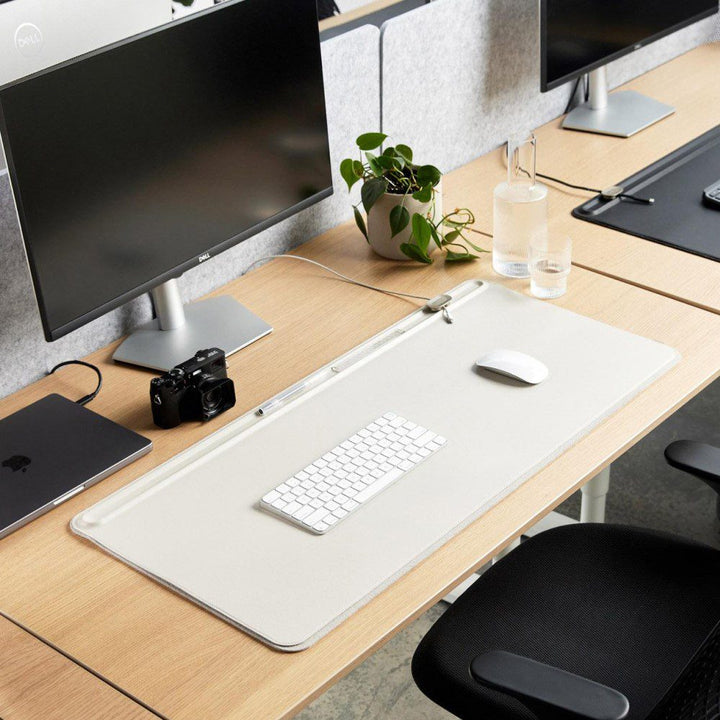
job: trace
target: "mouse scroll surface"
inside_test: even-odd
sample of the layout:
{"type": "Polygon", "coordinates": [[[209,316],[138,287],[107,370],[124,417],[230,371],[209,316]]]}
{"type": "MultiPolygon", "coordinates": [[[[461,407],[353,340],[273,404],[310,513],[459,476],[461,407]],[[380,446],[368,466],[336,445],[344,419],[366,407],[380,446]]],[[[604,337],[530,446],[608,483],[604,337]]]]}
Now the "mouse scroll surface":
{"type": "Polygon", "coordinates": [[[531,356],[516,350],[496,349],[486,353],[475,362],[477,367],[532,385],[541,384],[548,376],[549,372],[547,367],[542,362],[531,356]]]}

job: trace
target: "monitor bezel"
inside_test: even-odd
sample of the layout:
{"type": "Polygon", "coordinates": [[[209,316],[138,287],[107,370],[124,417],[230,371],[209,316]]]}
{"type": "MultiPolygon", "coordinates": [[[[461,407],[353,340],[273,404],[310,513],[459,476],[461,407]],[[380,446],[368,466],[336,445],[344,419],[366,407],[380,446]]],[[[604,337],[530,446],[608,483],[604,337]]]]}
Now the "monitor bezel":
{"type": "MultiPolygon", "coordinates": [[[[2,141],[8,137],[2,100],[2,95],[5,90],[86,60],[92,57],[156,34],[170,31],[188,22],[193,22],[200,16],[222,11],[246,0],[226,0],[223,3],[100,48],[0,86],[0,145],[4,149],[9,182],[17,213],[18,223],[45,339],[49,342],[55,341],[139,297],[165,282],[178,278],[187,271],[200,265],[231,248],[333,195],[332,174],[332,164],[330,163],[330,186],[237,234],[211,247],[128,291],[58,327],[51,327],[31,245],[26,239],[26,217],[21,197],[16,188],[16,172],[10,143],[2,141]]],[[[318,32],[318,59],[322,68],[321,44],[318,32]]],[[[325,91],[324,77],[321,72],[321,82],[325,91]]],[[[330,148],[328,131],[328,154],[330,148]]],[[[326,127],[328,127],[326,105],[326,127]]]]}
{"type": "Polygon", "coordinates": [[[541,75],[541,92],[548,92],[587,73],[602,67],[608,63],[623,57],[641,48],[651,44],[671,34],[712,16],[718,13],[720,9],[717,5],[712,9],[707,10],[662,31],[641,40],[636,43],[621,50],[606,56],[600,60],[582,67],[560,78],[548,82],[547,73],[547,5],[550,0],[539,0],[540,6],[539,15],[540,37],[541,75]]]}

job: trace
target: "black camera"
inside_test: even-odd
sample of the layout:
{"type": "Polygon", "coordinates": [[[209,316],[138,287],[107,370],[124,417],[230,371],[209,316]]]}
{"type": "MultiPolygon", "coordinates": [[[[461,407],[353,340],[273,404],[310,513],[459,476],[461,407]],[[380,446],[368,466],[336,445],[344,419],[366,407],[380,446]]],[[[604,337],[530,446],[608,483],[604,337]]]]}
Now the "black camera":
{"type": "Polygon", "coordinates": [[[184,421],[197,420],[207,421],[233,407],[236,401],[233,381],[228,378],[224,352],[217,348],[198,351],[194,357],[187,361],[178,365],[160,377],[152,379],[150,387],[151,404],[154,422],[157,426],[167,429],[175,427],[184,421]]]}

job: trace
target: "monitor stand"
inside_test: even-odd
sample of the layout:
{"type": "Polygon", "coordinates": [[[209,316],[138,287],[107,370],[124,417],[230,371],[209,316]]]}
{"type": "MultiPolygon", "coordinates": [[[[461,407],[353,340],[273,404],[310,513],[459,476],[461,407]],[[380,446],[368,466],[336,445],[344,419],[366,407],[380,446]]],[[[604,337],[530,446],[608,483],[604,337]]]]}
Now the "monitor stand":
{"type": "Polygon", "coordinates": [[[183,305],[176,279],[164,283],[151,291],[157,318],[139,327],[118,347],[113,356],[115,361],[136,365],[161,371],[167,371],[195,355],[198,350],[219,347],[228,356],[271,332],[273,328],[229,296],[223,295],[183,305]]]}
{"type": "Polygon", "coordinates": [[[563,123],[563,128],[623,137],[629,137],[675,112],[673,107],[657,101],[634,91],[619,91],[608,95],[607,84],[606,67],[602,67],[589,73],[589,100],[571,111],[566,117],[563,123]]]}

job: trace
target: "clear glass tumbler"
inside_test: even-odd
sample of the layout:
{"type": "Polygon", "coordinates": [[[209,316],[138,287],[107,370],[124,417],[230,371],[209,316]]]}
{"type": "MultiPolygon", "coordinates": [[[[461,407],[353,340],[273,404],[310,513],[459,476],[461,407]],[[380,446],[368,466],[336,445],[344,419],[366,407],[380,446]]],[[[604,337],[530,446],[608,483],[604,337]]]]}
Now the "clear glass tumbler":
{"type": "Polygon", "coordinates": [[[567,278],[571,269],[571,261],[572,243],[569,237],[562,235],[548,235],[544,237],[535,237],[531,240],[529,250],[529,260],[531,280],[531,291],[534,296],[543,299],[553,299],[561,296],[566,292],[567,284],[567,278]]]}

